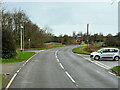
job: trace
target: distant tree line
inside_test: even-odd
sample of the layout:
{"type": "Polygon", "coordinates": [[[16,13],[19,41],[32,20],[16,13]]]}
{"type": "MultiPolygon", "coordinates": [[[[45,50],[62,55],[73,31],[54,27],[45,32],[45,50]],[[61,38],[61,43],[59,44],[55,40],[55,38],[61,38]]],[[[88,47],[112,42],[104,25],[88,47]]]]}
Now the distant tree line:
{"type": "Polygon", "coordinates": [[[101,33],[97,34],[99,33],[97,33],[93,35],[89,34],[87,36],[87,33],[82,34],[82,32],[80,32],[77,34],[76,35],[74,31],[73,33],[73,37],[75,37],[77,39],[83,39],[81,40],[85,41],[86,44],[88,39],[89,43],[89,44],[96,43],[103,42],[103,46],[113,46],[120,47],[120,32],[119,32],[115,35],[114,36],[111,34],[109,34],[105,36],[101,33]],[[77,37],[78,34],[81,35],[81,38],[77,38],[78,36],[77,37]]]}

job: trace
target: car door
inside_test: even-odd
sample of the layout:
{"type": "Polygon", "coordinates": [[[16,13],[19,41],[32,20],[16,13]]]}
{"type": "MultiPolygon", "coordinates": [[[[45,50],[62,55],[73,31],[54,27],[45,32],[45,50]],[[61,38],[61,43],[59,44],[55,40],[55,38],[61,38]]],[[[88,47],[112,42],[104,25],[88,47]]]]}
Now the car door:
{"type": "Polygon", "coordinates": [[[104,49],[101,55],[102,58],[112,58],[113,55],[113,51],[112,53],[110,49],[104,49]]]}
{"type": "Polygon", "coordinates": [[[109,54],[108,54],[110,58],[114,58],[113,57],[115,54],[114,49],[109,49],[109,54]]]}
{"type": "Polygon", "coordinates": [[[113,49],[113,58],[116,54],[117,55],[119,56],[120,52],[119,54],[119,50],[115,49],[113,49]]]}

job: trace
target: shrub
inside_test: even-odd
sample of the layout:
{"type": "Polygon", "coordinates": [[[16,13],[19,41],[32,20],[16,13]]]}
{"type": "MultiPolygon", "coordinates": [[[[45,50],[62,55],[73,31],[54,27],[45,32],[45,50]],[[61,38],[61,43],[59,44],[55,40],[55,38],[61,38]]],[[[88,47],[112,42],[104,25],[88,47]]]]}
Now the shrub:
{"type": "Polygon", "coordinates": [[[9,30],[2,30],[2,58],[6,59],[11,58],[15,56],[16,56],[16,47],[15,42],[13,38],[12,32],[9,30]]]}

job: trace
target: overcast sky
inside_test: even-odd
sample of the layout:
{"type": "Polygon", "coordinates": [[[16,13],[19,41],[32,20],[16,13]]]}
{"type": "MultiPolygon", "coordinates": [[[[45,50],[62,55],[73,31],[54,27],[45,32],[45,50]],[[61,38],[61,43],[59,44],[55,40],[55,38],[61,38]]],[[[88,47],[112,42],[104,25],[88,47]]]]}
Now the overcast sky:
{"type": "MultiPolygon", "coordinates": [[[[86,24],[89,23],[90,25],[90,29],[89,29],[91,34],[102,32],[105,36],[106,35],[109,33],[113,34],[114,36],[118,31],[118,3],[116,2],[111,5],[111,2],[96,2],[92,1],[94,2],[37,2],[38,1],[34,2],[5,2],[4,5],[7,9],[8,10],[19,9],[19,8],[25,11],[25,12],[29,17],[33,23],[37,24],[40,28],[42,28],[47,25],[51,28],[52,28],[52,33],[56,35],[65,34],[72,35],[72,33],[73,31],[80,32],[80,31],[84,33],[86,32],[86,24]]],[[[106,1],[108,0],[103,0],[106,1]]]]}

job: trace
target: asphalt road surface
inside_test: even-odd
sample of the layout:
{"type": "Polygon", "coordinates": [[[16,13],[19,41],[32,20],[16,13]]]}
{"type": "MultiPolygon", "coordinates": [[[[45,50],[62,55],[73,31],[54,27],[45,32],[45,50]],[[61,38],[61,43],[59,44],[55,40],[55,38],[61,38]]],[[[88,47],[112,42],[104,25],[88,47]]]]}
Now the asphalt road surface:
{"type": "Polygon", "coordinates": [[[101,67],[86,59],[73,53],[72,52],[72,48],[76,47],[74,46],[71,46],[67,47],[57,48],[41,51],[36,55],[19,70],[21,71],[17,71],[10,82],[8,82],[9,89],[10,88],[118,88],[118,77],[109,73],[109,70],[101,67]]]}

